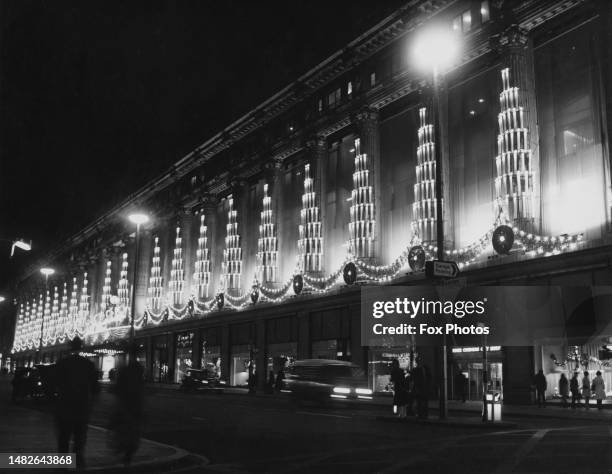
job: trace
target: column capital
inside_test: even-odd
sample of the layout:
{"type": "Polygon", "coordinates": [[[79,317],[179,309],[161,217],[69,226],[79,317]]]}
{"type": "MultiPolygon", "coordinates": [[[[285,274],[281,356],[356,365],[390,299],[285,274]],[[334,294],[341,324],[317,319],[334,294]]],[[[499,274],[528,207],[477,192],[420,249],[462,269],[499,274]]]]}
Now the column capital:
{"type": "Polygon", "coordinates": [[[527,46],[528,38],[528,31],[516,24],[512,24],[496,35],[491,37],[490,42],[491,47],[496,50],[501,54],[502,54],[510,50],[519,50],[523,49],[527,46]]]}
{"type": "Polygon", "coordinates": [[[200,197],[198,203],[198,207],[206,211],[210,211],[216,208],[218,204],[219,200],[217,196],[213,194],[207,193],[203,193],[200,197]]]}
{"type": "Polygon", "coordinates": [[[327,141],[324,135],[314,134],[306,138],[304,144],[307,149],[324,148],[326,147],[327,141]]]}
{"type": "Polygon", "coordinates": [[[352,117],[352,121],[356,123],[361,124],[369,122],[377,122],[379,118],[379,113],[378,109],[371,107],[365,107],[355,112],[352,117]]]}

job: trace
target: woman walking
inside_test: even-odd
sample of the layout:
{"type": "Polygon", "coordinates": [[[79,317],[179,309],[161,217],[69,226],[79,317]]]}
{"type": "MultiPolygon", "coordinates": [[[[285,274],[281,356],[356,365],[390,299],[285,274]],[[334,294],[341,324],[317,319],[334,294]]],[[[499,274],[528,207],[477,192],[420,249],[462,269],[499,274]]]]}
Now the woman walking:
{"type": "Polygon", "coordinates": [[[584,376],[582,380],[582,396],[584,397],[585,401],[585,408],[588,409],[590,408],[589,403],[592,394],[591,389],[591,383],[588,371],[584,371],[584,376]]]}
{"type": "Polygon", "coordinates": [[[390,380],[393,384],[394,394],[393,402],[394,406],[397,406],[397,414],[399,418],[406,418],[406,407],[408,403],[408,386],[405,372],[400,368],[398,360],[394,359],[391,363],[391,371],[390,380]]]}
{"type": "Polygon", "coordinates": [[[602,376],[601,371],[597,371],[596,376],[593,380],[592,387],[595,397],[597,401],[597,407],[599,410],[603,409],[603,401],[606,397],[605,387],[605,383],[602,376]]]}

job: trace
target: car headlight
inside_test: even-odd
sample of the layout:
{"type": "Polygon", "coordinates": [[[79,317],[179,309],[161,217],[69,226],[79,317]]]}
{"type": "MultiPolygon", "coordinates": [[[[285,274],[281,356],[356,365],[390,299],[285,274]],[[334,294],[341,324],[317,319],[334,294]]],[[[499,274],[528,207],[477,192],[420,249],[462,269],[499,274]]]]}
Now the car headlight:
{"type": "Polygon", "coordinates": [[[357,394],[362,395],[372,395],[373,391],[371,389],[361,388],[357,388],[356,391],[357,394]]]}
{"type": "Polygon", "coordinates": [[[348,394],[350,393],[350,389],[345,387],[334,387],[333,390],[334,393],[343,394],[348,394]]]}
{"type": "Polygon", "coordinates": [[[222,380],[220,380],[219,383],[224,385],[225,383],[226,385],[226,382],[222,380]]]}
{"type": "Polygon", "coordinates": [[[206,380],[202,380],[201,383],[203,384],[207,384],[210,383],[206,380]]]}
{"type": "Polygon", "coordinates": [[[40,382],[37,382],[38,387],[39,386],[42,386],[42,382],[38,381],[40,382]]]}

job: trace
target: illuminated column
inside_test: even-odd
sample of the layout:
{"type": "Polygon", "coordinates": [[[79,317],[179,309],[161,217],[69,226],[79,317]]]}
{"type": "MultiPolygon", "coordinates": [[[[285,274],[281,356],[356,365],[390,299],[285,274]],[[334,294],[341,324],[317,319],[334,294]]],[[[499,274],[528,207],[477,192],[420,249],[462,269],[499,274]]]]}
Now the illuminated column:
{"type": "MultiPolygon", "coordinates": [[[[504,210],[515,225],[528,232],[540,233],[540,166],[539,143],[535,94],[535,77],[533,65],[533,49],[529,42],[528,33],[515,24],[503,26],[503,32],[495,37],[495,46],[501,56],[502,70],[502,92],[500,96],[501,111],[498,117],[499,136],[496,163],[496,197],[501,198],[504,210]],[[513,152],[517,152],[516,159],[513,152]]],[[[497,213],[497,202],[494,209],[497,213]]]]}
{"type": "Polygon", "coordinates": [[[436,168],[434,134],[433,124],[429,123],[429,119],[426,107],[420,107],[419,112],[419,121],[416,172],[416,182],[414,186],[413,220],[412,224],[414,233],[419,236],[421,242],[436,246],[436,214],[436,168]]]}
{"type": "MultiPolygon", "coordinates": [[[[381,208],[380,191],[381,187],[380,176],[380,151],[379,118],[378,110],[368,107],[357,113],[354,120],[357,126],[359,139],[359,146],[355,145],[356,151],[359,147],[361,152],[355,152],[364,156],[363,163],[364,169],[368,172],[360,177],[361,181],[365,178],[370,196],[367,203],[371,216],[364,220],[364,224],[372,228],[365,231],[366,237],[364,248],[360,253],[355,255],[362,258],[375,258],[380,257],[381,253],[379,236],[381,236],[380,219],[376,217],[381,208]]],[[[362,210],[367,209],[362,206],[362,210]]]]}
{"type": "Polygon", "coordinates": [[[229,207],[227,217],[225,247],[223,254],[222,272],[223,278],[222,286],[227,291],[239,292],[241,287],[242,253],[240,236],[238,230],[238,219],[237,212],[234,208],[234,200],[231,194],[228,198],[229,207]]]}
{"type": "Polygon", "coordinates": [[[181,224],[183,244],[184,278],[183,293],[184,297],[189,298],[197,294],[196,284],[193,280],[194,275],[191,270],[194,268],[194,263],[197,259],[195,255],[197,251],[197,243],[194,243],[195,237],[195,233],[194,224],[197,222],[190,208],[184,208],[181,214],[181,224]]]}
{"type": "Polygon", "coordinates": [[[68,336],[71,340],[75,336],[78,329],[79,313],[79,308],[78,304],[79,292],[77,278],[73,277],[72,287],[68,311],[69,315],[69,332],[68,336]]]}
{"type": "Polygon", "coordinates": [[[535,210],[534,187],[534,175],[529,137],[524,108],[521,104],[518,87],[511,86],[510,69],[505,67],[501,72],[503,89],[500,95],[500,106],[501,110],[498,116],[499,134],[497,140],[497,155],[495,159],[496,174],[495,183],[495,193],[497,200],[502,206],[506,215],[513,223],[524,230],[533,228],[533,218],[535,210]]]}
{"type": "Polygon", "coordinates": [[[124,252],[121,258],[121,266],[118,285],[117,290],[117,294],[119,301],[119,306],[123,308],[127,317],[129,317],[130,309],[130,288],[128,278],[128,267],[129,263],[128,258],[128,254],[124,252]]]}
{"type": "Polygon", "coordinates": [[[88,291],[88,273],[84,271],[83,276],[83,282],[81,288],[81,293],[79,301],[79,319],[78,328],[81,333],[85,333],[87,329],[87,325],[89,317],[90,307],[88,291]]]}
{"type": "Polygon", "coordinates": [[[23,343],[23,338],[25,326],[24,322],[25,314],[23,302],[19,304],[18,314],[15,326],[14,336],[13,343],[13,350],[20,350],[23,343]]]}
{"type": "Polygon", "coordinates": [[[58,287],[54,285],[52,299],[50,321],[50,332],[49,336],[51,344],[55,343],[55,342],[58,337],[59,309],[59,296],[58,287]]]}
{"type": "Polygon", "coordinates": [[[173,306],[180,306],[182,302],[183,289],[184,285],[183,253],[182,244],[182,238],[180,232],[180,227],[176,227],[175,236],[175,245],[173,251],[173,256],[171,264],[171,269],[169,287],[173,306]]]}
{"type": "Polygon", "coordinates": [[[151,266],[148,291],[148,305],[152,310],[157,312],[161,310],[162,306],[163,286],[163,279],[161,271],[161,264],[159,239],[156,235],[154,239],[153,253],[151,261],[151,266]]]}
{"type": "Polygon", "coordinates": [[[67,282],[64,282],[62,292],[59,314],[59,332],[58,336],[62,342],[64,338],[68,337],[69,329],[68,320],[69,322],[68,301],[68,293],[67,282]]]}
{"type": "Polygon", "coordinates": [[[105,321],[106,318],[105,313],[106,309],[110,306],[111,288],[112,276],[112,264],[110,259],[106,261],[106,266],[104,278],[103,282],[102,293],[100,302],[101,316],[101,322],[105,321]]]}
{"type": "Polygon", "coordinates": [[[197,244],[195,267],[194,280],[197,298],[202,299],[208,298],[211,273],[210,258],[210,253],[208,243],[208,229],[206,223],[206,218],[203,210],[202,209],[199,221],[199,228],[197,244]]]}
{"type": "Polygon", "coordinates": [[[323,239],[320,209],[317,203],[317,198],[315,188],[315,183],[311,175],[310,164],[304,165],[304,192],[302,196],[302,206],[300,217],[298,248],[299,257],[302,270],[307,273],[318,272],[322,272],[323,266],[323,239]]]}
{"type": "Polygon", "coordinates": [[[276,227],[271,202],[271,197],[268,196],[268,184],[266,183],[263,188],[264,195],[262,201],[262,210],[260,214],[259,236],[257,254],[257,278],[260,283],[276,282],[278,273],[278,243],[276,235],[276,227]]]}
{"type": "Polygon", "coordinates": [[[373,189],[370,183],[370,176],[368,156],[361,152],[360,141],[358,137],[355,141],[355,170],[353,174],[353,188],[351,199],[349,230],[349,252],[354,256],[358,258],[374,258],[375,225],[373,195],[373,189]]]}

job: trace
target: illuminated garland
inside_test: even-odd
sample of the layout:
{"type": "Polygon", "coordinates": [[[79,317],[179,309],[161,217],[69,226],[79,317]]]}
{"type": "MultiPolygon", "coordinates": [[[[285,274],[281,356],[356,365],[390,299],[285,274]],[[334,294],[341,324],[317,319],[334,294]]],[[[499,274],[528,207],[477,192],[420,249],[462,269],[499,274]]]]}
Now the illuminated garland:
{"type": "Polygon", "coordinates": [[[80,318],[81,325],[78,329],[79,332],[84,333],[86,329],[87,321],[89,314],[89,307],[88,282],[88,273],[84,272],[83,276],[83,280],[80,299],[79,302],[80,314],[80,318]]]}
{"type": "Polygon", "coordinates": [[[106,263],[106,267],[103,288],[102,286],[101,305],[101,311],[100,318],[101,316],[100,324],[105,318],[105,313],[106,309],[110,306],[111,290],[111,271],[112,271],[110,258],[106,263]]]}
{"type": "Polygon", "coordinates": [[[59,317],[59,326],[60,330],[57,336],[60,343],[64,342],[67,336],[68,310],[68,295],[67,284],[68,283],[64,282],[60,306],[59,317]]]}
{"type": "Polygon", "coordinates": [[[77,278],[73,276],[73,282],[69,306],[69,330],[68,337],[71,339],[75,337],[78,330],[79,313],[78,300],[78,287],[77,278]]]}

